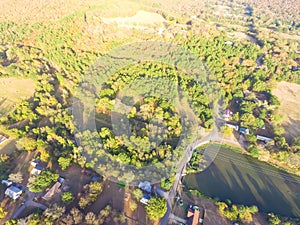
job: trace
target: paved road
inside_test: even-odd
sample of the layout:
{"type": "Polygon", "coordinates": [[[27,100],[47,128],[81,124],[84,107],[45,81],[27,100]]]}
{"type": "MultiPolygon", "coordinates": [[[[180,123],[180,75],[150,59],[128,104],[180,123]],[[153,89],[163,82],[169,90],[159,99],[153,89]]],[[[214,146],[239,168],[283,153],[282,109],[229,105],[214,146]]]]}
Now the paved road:
{"type": "MultiPolygon", "coordinates": [[[[215,142],[224,143],[224,142],[240,146],[240,143],[236,141],[226,139],[222,136],[220,136],[218,128],[224,122],[219,116],[219,106],[217,106],[215,118],[215,125],[213,131],[205,134],[202,138],[189,145],[185,150],[184,156],[179,165],[178,168],[173,185],[169,192],[165,192],[157,187],[157,194],[166,199],[168,208],[165,216],[161,219],[160,224],[163,225],[167,225],[169,218],[176,218],[176,216],[171,213],[173,207],[173,203],[176,196],[177,190],[178,185],[181,179],[183,170],[192,157],[193,151],[202,145],[206,144],[210,142],[215,142]]],[[[206,164],[201,166],[206,168],[211,164],[216,157],[220,149],[213,148],[208,150],[204,152],[203,157],[206,164]]]]}
{"type": "Polygon", "coordinates": [[[33,199],[39,195],[41,193],[33,193],[29,191],[27,187],[22,186],[22,190],[24,190],[28,197],[28,198],[24,204],[13,214],[12,219],[16,219],[23,211],[25,208],[31,206],[45,210],[48,208],[44,205],[33,201],[33,199]]]}

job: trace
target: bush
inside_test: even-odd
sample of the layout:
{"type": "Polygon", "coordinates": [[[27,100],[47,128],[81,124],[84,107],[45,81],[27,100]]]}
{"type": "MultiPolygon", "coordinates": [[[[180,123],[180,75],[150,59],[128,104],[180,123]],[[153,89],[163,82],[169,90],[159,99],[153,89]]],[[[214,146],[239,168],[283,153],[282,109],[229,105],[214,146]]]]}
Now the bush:
{"type": "Polygon", "coordinates": [[[72,193],[70,192],[64,192],[61,197],[61,201],[62,200],[64,204],[70,204],[74,199],[74,197],[72,193]]]}
{"type": "Polygon", "coordinates": [[[146,211],[147,215],[151,220],[155,220],[159,219],[163,217],[167,211],[167,203],[165,199],[160,197],[153,197],[155,198],[151,198],[148,202],[148,204],[146,207],[146,211]]]}

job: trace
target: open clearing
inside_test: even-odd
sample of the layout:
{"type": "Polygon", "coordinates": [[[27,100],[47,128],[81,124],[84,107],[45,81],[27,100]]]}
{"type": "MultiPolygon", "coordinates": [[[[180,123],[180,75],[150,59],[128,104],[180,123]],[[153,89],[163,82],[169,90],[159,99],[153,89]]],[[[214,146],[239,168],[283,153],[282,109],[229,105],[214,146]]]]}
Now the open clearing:
{"type": "Polygon", "coordinates": [[[290,83],[282,81],[284,82],[278,82],[277,88],[273,89],[272,93],[278,97],[280,101],[279,114],[283,115],[284,119],[282,123],[281,124],[284,128],[286,132],[286,136],[289,141],[294,137],[296,136],[300,136],[300,85],[294,83],[290,83]]]}
{"type": "Polygon", "coordinates": [[[100,1],[96,0],[54,0],[50,1],[46,0],[38,0],[34,1],[28,0],[2,0],[1,4],[6,7],[2,7],[0,17],[0,21],[13,21],[17,23],[31,23],[45,21],[56,21],[66,16],[79,12],[83,12],[89,10],[99,10],[103,16],[109,16],[134,14],[140,8],[140,4],[136,1],[124,0],[119,0],[115,1],[105,0],[100,1]]]}
{"type": "Polygon", "coordinates": [[[9,77],[11,78],[1,78],[0,81],[0,115],[1,115],[4,109],[6,111],[9,107],[10,106],[17,103],[21,100],[27,99],[31,97],[33,94],[35,89],[35,85],[33,80],[29,79],[21,79],[13,77],[9,77]]]}
{"type": "Polygon", "coordinates": [[[122,27],[142,25],[162,25],[166,20],[160,15],[156,13],[153,13],[140,10],[140,11],[137,12],[136,15],[130,17],[126,17],[106,18],[101,18],[104,23],[114,23],[118,24],[118,26],[122,27]]]}

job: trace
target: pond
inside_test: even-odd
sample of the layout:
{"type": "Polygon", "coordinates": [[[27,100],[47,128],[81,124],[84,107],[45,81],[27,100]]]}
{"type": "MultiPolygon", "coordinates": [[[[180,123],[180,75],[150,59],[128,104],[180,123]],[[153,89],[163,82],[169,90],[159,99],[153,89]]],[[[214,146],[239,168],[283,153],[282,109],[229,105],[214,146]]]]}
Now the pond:
{"type": "Polygon", "coordinates": [[[184,177],[183,181],[189,188],[196,189],[208,196],[215,198],[219,198],[222,202],[229,198],[233,204],[254,205],[258,206],[260,212],[273,212],[283,216],[296,217],[300,217],[300,177],[289,174],[266,163],[257,160],[249,156],[244,155],[225,148],[221,148],[212,164],[206,169],[200,173],[190,174],[184,177]]]}

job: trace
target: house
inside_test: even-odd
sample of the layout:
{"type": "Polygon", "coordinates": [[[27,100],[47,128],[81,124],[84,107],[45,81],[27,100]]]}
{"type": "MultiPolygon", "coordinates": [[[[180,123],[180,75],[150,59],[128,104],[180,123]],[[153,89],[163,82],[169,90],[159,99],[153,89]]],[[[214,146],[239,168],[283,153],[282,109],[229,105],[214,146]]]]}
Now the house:
{"type": "Polygon", "coordinates": [[[35,167],[38,166],[41,161],[40,159],[36,159],[32,161],[31,162],[31,166],[35,167]]]}
{"type": "Polygon", "coordinates": [[[0,182],[8,187],[11,185],[12,185],[12,181],[8,180],[2,180],[2,182],[0,182]]]}
{"type": "Polygon", "coordinates": [[[17,187],[12,185],[13,186],[8,187],[5,192],[5,195],[15,200],[20,197],[21,193],[22,195],[22,190],[18,188],[17,187]]]}
{"type": "Polygon", "coordinates": [[[249,129],[244,127],[240,127],[239,130],[240,135],[241,134],[245,134],[248,135],[249,133],[249,129]]]}
{"type": "Polygon", "coordinates": [[[138,187],[144,191],[149,192],[147,193],[151,193],[152,187],[150,183],[151,182],[145,181],[144,182],[140,182],[138,186],[138,187]]]}
{"type": "Polygon", "coordinates": [[[226,109],[223,114],[223,118],[226,122],[227,121],[230,119],[233,114],[233,113],[230,109],[226,109]]]}
{"type": "Polygon", "coordinates": [[[59,188],[60,188],[61,184],[61,183],[57,181],[46,193],[42,198],[47,201],[48,201],[52,198],[55,193],[57,193],[59,188]]]}
{"type": "Polygon", "coordinates": [[[1,135],[0,136],[0,144],[5,143],[3,142],[7,141],[7,138],[5,136],[1,135]]]}
{"type": "Polygon", "coordinates": [[[31,174],[35,175],[35,176],[41,173],[44,169],[42,166],[36,166],[31,170],[31,174]]]}
{"type": "Polygon", "coordinates": [[[267,143],[273,140],[272,138],[264,137],[266,136],[256,135],[257,139],[258,140],[262,141],[266,143],[267,143]]]}
{"type": "Polygon", "coordinates": [[[239,127],[240,126],[232,124],[226,123],[225,122],[225,126],[229,127],[237,131],[238,131],[239,127]]]}
{"type": "Polygon", "coordinates": [[[197,225],[199,224],[200,216],[200,211],[198,207],[197,206],[193,206],[191,204],[187,214],[187,225],[197,225]]]}
{"type": "Polygon", "coordinates": [[[151,195],[147,194],[143,194],[143,196],[140,201],[142,203],[147,205],[148,203],[147,202],[152,198],[151,195]]]}

